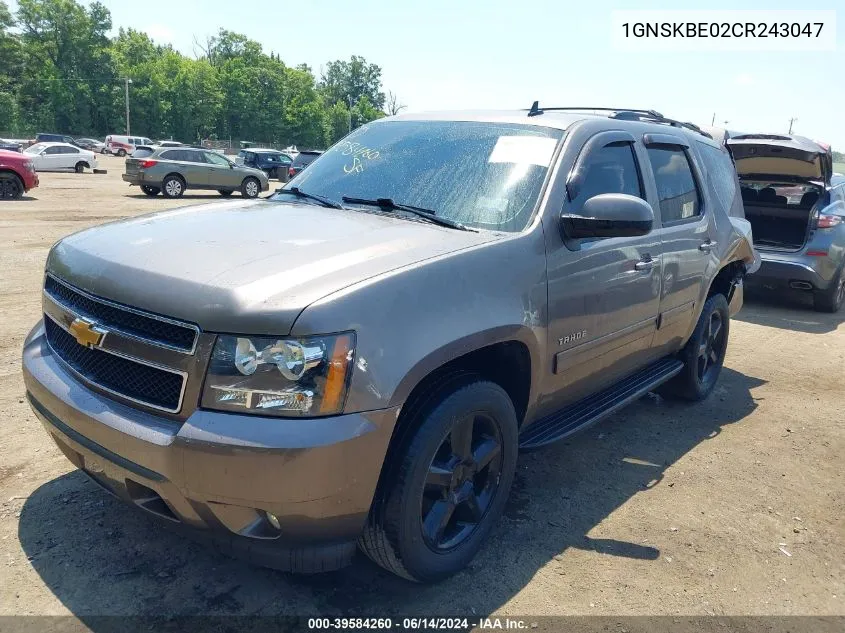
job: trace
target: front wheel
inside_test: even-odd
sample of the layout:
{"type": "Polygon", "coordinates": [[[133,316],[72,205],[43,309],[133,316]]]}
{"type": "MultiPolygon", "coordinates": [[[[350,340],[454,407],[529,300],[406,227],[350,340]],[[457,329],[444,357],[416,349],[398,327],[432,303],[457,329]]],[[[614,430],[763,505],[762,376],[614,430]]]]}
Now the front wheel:
{"type": "Polygon", "coordinates": [[[261,190],[260,183],[256,178],[248,177],[243,182],[241,189],[242,195],[247,198],[256,198],[259,194],[261,190]]]}
{"type": "Polygon", "coordinates": [[[148,196],[153,197],[157,196],[161,191],[159,188],[146,185],[142,185],[141,188],[142,192],[148,196]]]}
{"type": "Polygon", "coordinates": [[[814,295],[814,307],[816,311],[835,313],[839,311],[845,301],[845,270],[842,270],[834,280],[826,291],[817,291],[814,295]]]}
{"type": "Polygon", "coordinates": [[[658,392],[665,397],[693,401],[703,400],[712,392],[722,369],[726,352],[729,333],[729,307],[726,297],[721,294],[715,294],[706,300],[693,334],[679,355],[685,365],[679,374],[659,388],[658,392]]]}
{"type": "Polygon", "coordinates": [[[388,464],[359,545],[372,560],[389,571],[413,581],[432,582],[453,575],[465,567],[481,548],[503,511],[515,473],[518,448],[518,424],[513,404],[505,391],[498,385],[470,375],[462,375],[426,398],[426,405],[401,423],[414,431],[402,446],[395,447],[396,455],[388,455],[388,464]]]}
{"type": "Polygon", "coordinates": [[[24,186],[22,181],[15,173],[3,172],[0,175],[0,199],[9,200],[16,200],[21,198],[24,192],[24,186]]]}

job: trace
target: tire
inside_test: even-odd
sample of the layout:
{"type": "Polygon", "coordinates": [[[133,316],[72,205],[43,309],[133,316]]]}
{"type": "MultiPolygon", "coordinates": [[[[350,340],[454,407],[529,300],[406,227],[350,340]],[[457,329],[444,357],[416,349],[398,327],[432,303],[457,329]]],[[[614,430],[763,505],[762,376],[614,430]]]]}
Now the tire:
{"type": "Polygon", "coordinates": [[[228,197],[232,195],[234,191],[228,190],[221,190],[223,189],[219,190],[218,191],[219,194],[224,197],[228,197]]]}
{"type": "Polygon", "coordinates": [[[105,148],[104,148],[100,150],[101,155],[105,155],[108,154],[108,150],[105,148]]]}
{"type": "Polygon", "coordinates": [[[141,188],[142,192],[148,196],[153,197],[157,196],[162,190],[159,188],[146,185],[142,185],[141,188]]]}
{"type": "Polygon", "coordinates": [[[253,177],[248,177],[242,182],[241,193],[245,198],[255,198],[261,193],[261,186],[259,181],[253,177]]]}
{"type": "Polygon", "coordinates": [[[8,172],[0,172],[0,200],[16,200],[21,198],[24,193],[24,185],[21,179],[16,174],[8,172]]]}
{"type": "Polygon", "coordinates": [[[77,173],[84,173],[85,167],[86,169],[89,165],[85,162],[81,161],[75,165],[74,170],[77,173]]]}
{"type": "Polygon", "coordinates": [[[119,149],[117,152],[117,156],[121,158],[125,157],[126,155],[126,151],[123,149],[119,149]]]}
{"type": "Polygon", "coordinates": [[[672,399],[695,401],[703,400],[711,393],[717,382],[724,362],[730,327],[729,307],[725,295],[717,294],[707,299],[696,327],[691,337],[678,356],[684,363],[683,371],[658,389],[660,395],[672,399]]]}
{"type": "Polygon", "coordinates": [[[515,472],[518,448],[518,425],[513,405],[506,392],[498,385],[464,373],[427,396],[424,405],[416,408],[402,424],[408,431],[388,458],[366,526],[359,541],[360,548],[376,563],[394,574],[416,582],[432,582],[451,576],[464,568],[480,549],[504,510],[515,472]]]}
{"type": "Polygon", "coordinates": [[[820,312],[835,313],[839,311],[845,301],[845,269],[842,269],[826,291],[816,291],[813,296],[814,305],[814,309],[820,312]]]}
{"type": "Polygon", "coordinates": [[[180,198],[184,194],[185,188],[185,182],[179,175],[168,175],[163,181],[161,190],[164,196],[170,198],[180,198]]]}

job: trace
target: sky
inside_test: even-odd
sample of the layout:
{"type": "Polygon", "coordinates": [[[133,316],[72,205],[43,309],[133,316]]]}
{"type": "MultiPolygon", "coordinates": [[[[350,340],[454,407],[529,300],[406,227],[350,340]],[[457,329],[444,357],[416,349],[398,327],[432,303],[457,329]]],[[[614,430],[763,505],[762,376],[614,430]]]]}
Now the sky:
{"type": "Polygon", "coordinates": [[[360,55],[382,67],[384,89],[393,91],[410,111],[476,108],[527,108],[536,99],[542,104],[654,109],[672,118],[709,125],[715,116],[716,125],[747,132],[787,133],[790,118],[797,117],[792,132],[826,142],[845,152],[845,11],[839,11],[836,52],[620,52],[611,45],[611,11],[629,9],[757,9],[763,18],[772,9],[842,9],[842,1],[790,2],[784,0],[684,2],[611,2],[463,0],[388,1],[372,0],[308,0],[297,2],[256,4],[217,0],[100,0],[111,11],[115,29],[126,26],[145,31],[158,43],[169,43],[188,56],[198,52],[194,45],[222,27],[245,34],[280,56],[287,65],[308,64],[318,76],[325,62],[360,55]]]}

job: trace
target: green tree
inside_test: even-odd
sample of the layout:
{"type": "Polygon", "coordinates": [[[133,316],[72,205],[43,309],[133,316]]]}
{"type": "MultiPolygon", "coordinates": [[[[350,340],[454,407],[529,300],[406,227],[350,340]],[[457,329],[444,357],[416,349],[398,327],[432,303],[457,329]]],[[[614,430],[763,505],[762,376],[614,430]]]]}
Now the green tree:
{"type": "Polygon", "coordinates": [[[325,145],[328,146],[332,145],[342,138],[349,132],[350,122],[350,113],[348,107],[341,102],[337,102],[333,105],[328,107],[326,113],[326,118],[324,127],[325,145]]]}
{"type": "Polygon", "coordinates": [[[385,102],[385,95],[382,90],[381,77],[381,69],[378,65],[369,63],[362,57],[353,55],[349,61],[340,60],[328,62],[322,74],[320,82],[320,89],[327,103],[332,104],[339,102],[346,104],[357,104],[362,97],[366,96],[371,104],[378,109],[383,109],[385,102]]]}

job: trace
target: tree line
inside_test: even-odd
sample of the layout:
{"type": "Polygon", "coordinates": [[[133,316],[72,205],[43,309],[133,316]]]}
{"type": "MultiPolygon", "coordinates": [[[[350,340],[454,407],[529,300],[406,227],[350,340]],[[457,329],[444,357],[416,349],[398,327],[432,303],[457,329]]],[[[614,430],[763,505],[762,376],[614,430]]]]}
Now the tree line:
{"type": "Polygon", "coordinates": [[[318,79],[308,65],[287,66],[276,52],[265,52],[259,42],[224,29],[197,46],[195,58],[185,56],[168,45],[157,44],[145,32],[121,28],[115,38],[108,35],[112,28],[111,12],[98,1],[84,7],[74,0],[19,0],[17,13],[11,13],[6,0],[0,0],[0,132],[23,136],[45,131],[97,137],[125,131],[125,81],[129,80],[130,125],[132,133],[156,139],[170,138],[191,143],[204,139],[232,139],[316,148],[328,146],[357,126],[403,108],[394,95],[383,92],[380,67],[358,56],[326,63],[318,79]]]}

